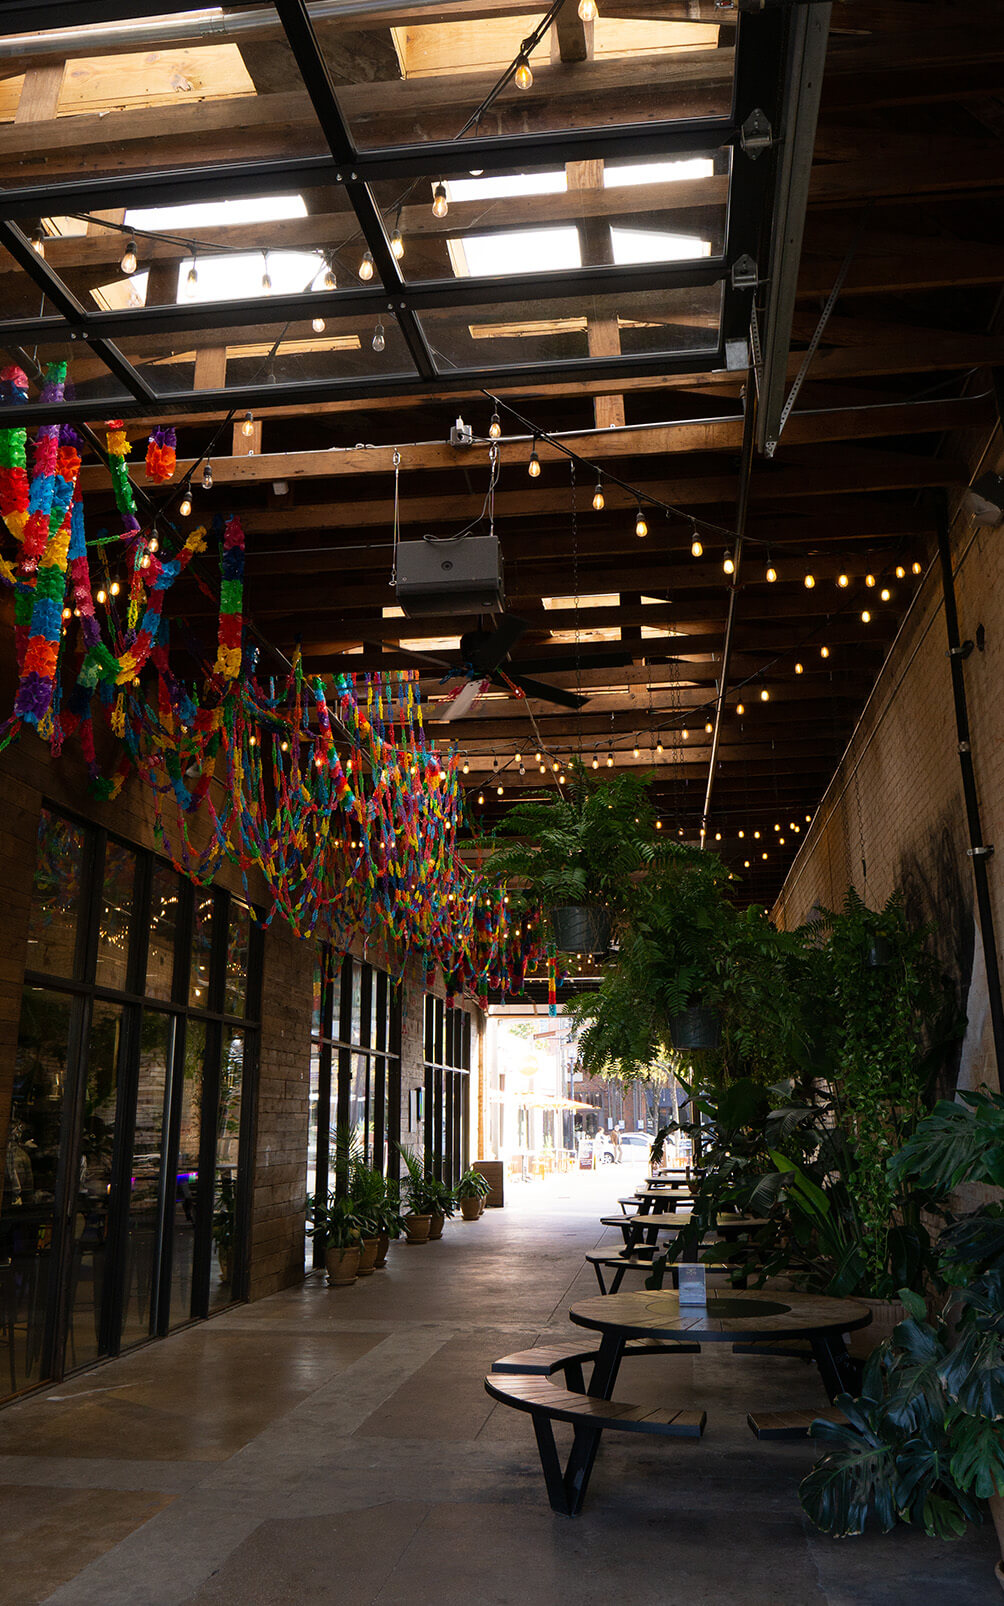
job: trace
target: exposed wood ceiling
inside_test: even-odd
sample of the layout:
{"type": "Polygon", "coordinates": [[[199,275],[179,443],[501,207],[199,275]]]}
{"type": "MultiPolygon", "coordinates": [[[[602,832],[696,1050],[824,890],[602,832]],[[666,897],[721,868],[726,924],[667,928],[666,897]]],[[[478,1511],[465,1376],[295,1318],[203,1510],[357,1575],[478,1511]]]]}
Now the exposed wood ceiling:
{"type": "MultiPolygon", "coordinates": [[[[847,0],[834,6],[788,370],[791,380],[849,250],[846,279],[774,459],[755,461],[731,678],[709,835],[764,903],[773,897],[852,729],[931,554],[929,492],[962,489],[997,422],[988,370],[1004,361],[1000,224],[1004,166],[1004,19],[956,0],[847,0]]],[[[505,414],[496,514],[510,606],[530,622],[513,661],[591,699],[581,714],[490,695],[451,730],[470,764],[472,814],[489,826],[522,791],[541,783],[537,744],[562,765],[572,753],[652,769],[665,828],[693,839],[702,813],[727,596],[722,560],[735,519],[742,390],[749,377],[716,365],[709,371],[564,379],[553,369],[498,389],[505,403],[605,472],[701,520],[702,556],[692,557],[689,521],[648,510],[648,538],[634,537],[635,496],[607,483],[603,512],[592,511],[593,472],[577,468],[574,515],[568,459],[542,442],[540,480],[527,479],[528,431],[505,414]]],[[[458,409],[483,437],[493,405],[478,391],[382,389],[372,397],[261,411],[254,455],[229,427],[213,456],[214,490],[196,493],[196,512],[239,510],[248,532],[248,607],[264,636],[288,654],[299,643],[312,673],[414,664],[398,643],[454,638],[471,623],[444,616],[416,622],[385,614],[392,605],[393,446],[400,445],[402,535],[451,534],[478,514],[486,491],[487,443],[457,449],[446,442],[458,409]]],[[[324,148],[319,128],[278,31],[210,45],[180,33],[172,49],[187,86],[165,103],[173,53],[161,52],[145,106],[133,55],[120,45],[120,101],[98,51],[86,51],[95,105],[86,103],[86,74],[70,72],[53,87],[51,57],[28,53],[0,90],[0,156],[11,186],[116,173],[196,159],[207,141],[214,159],[315,155],[324,148]],[[208,55],[207,90],[192,82],[193,62],[208,55]]],[[[673,94],[681,116],[721,113],[731,80],[734,28],[723,26],[718,47],[620,57],[594,54],[581,24],[568,25],[534,66],[534,94],[493,107],[482,134],[540,131],[561,107],[570,121],[645,117],[646,98],[673,94]]],[[[363,145],[444,138],[493,81],[491,68],[461,72],[402,78],[392,26],[446,50],[421,10],[407,6],[341,27],[322,24],[348,121],[363,145]]],[[[665,185],[622,191],[619,214],[602,188],[570,177],[568,192],[546,198],[551,220],[577,224],[585,261],[602,263],[611,227],[643,214],[715,242],[723,226],[724,176],[681,183],[668,206],[665,185]]],[[[214,326],[183,342],[170,328],[149,337],[143,355],[211,390],[249,337],[222,310],[214,326]]],[[[50,242],[48,259],[80,298],[114,272],[123,238],[92,225],[84,235],[50,242]]],[[[451,204],[448,230],[432,218],[425,187],[401,212],[411,263],[445,260],[445,241],[471,227],[480,209],[473,201],[451,204]]],[[[293,250],[339,234],[347,206],[331,187],[304,192],[309,216],[274,225],[274,243],[293,250]]],[[[601,17],[730,22],[714,6],[598,0],[601,17]]],[[[152,276],[146,302],[172,301],[182,247],[155,241],[142,254],[152,276]]],[[[37,316],[39,300],[0,249],[0,277],[8,316],[37,316]]],[[[179,458],[197,459],[225,414],[179,419],[179,458]]],[[[439,18],[509,17],[533,11],[497,0],[456,1],[439,18]]],[[[506,227],[542,222],[535,202],[507,200],[497,216],[506,227]]],[[[107,503],[101,469],[84,473],[97,520],[107,503]]],[[[592,355],[600,349],[602,316],[584,307],[592,355]]],[[[190,594],[190,619],[209,623],[209,604],[190,594]]],[[[247,244],[247,229],[219,229],[218,243],[247,244]]],[[[492,313],[502,323],[524,315],[506,305],[492,313]]],[[[435,672],[422,681],[429,696],[442,695],[435,672]]],[[[371,322],[352,325],[368,344],[371,322]]]]}

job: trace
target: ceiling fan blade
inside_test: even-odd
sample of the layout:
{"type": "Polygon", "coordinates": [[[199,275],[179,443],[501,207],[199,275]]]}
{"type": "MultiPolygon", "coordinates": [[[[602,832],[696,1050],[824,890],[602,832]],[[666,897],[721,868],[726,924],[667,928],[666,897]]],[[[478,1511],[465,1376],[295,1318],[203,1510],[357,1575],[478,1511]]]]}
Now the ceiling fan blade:
{"type": "MultiPolygon", "coordinates": [[[[588,696],[574,693],[563,688],[555,687],[525,676],[510,666],[506,672],[506,678],[521,690],[526,697],[547,701],[568,709],[577,710],[583,707],[589,700],[588,696]]],[[[500,676],[492,676],[493,682],[504,686],[505,682],[500,676]]]]}
{"type": "MultiPolygon", "coordinates": [[[[460,675],[464,672],[458,665],[444,658],[412,648],[405,647],[396,641],[393,645],[393,650],[420,661],[437,667],[451,674],[460,675]]],[[[364,638],[363,645],[379,650],[383,649],[386,644],[364,638]]]]}
{"type": "Polygon", "coordinates": [[[490,682],[488,678],[468,681],[458,689],[455,695],[445,697],[426,705],[426,723],[448,723],[464,717],[482,696],[490,682]]]}
{"type": "Polygon", "coordinates": [[[527,622],[511,614],[500,615],[497,626],[491,631],[479,629],[468,632],[461,637],[460,650],[463,662],[470,665],[475,674],[486,674],[496,669],[508,656],[512,648],[528,627],[527,622]]]}

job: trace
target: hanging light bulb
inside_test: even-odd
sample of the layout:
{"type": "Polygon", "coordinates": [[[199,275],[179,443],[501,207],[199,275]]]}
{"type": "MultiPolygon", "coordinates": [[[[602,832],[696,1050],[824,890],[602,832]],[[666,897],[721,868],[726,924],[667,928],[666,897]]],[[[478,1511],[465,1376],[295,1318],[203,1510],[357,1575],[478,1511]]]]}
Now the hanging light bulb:
{"type": "Polygon", "coordinates": [[[898,579],[904,579],[906,576],[906,568],[902,565],[897,565],[895,569],[895,574],[898,579]]]}
{"type": "Polygon", "coordinates": [[[703,545],[699,538],[695,535],[691,543],[691,555],[696,558],[702,557],[703,552],[703,545]]]}
{"type": "Polygon", "coordinates": [[[597,770],[599,766],[598,756],[594,754],[591,762],[591,766],[593,770],[597,770]]]}
{"type": "Polygon", "coordinates": [[[99,604],[103,604],[107,601],[107,597],[106,593],[103,589],[99,589],[95,595],[95,599],[99,604]]]}
{"type": "Polygon", "coordinates": [[[528,62],[525,58],[521,57],[514,76],[514,82],[517,88],[523,91],[529,90],[533,83],[533,76],[528,62]]]}
{"type": "Polygon", "coordinates": [[[434,197],[432,209],[434,216],[441,219],[446,217],[448,213],[448,200],[445,186],[440,180],[434,188],[434,197]]]}
{"type": "Polygon", "coordinates": [[[865,583],[867,587],[874,588],[876,584],[876,579],[873,573],[868,573],[865,577],[865,583]]]}
{"type": "Polygon", "coordinates": [[[483,806],[485,801],[483,793],[479,792],[477,800],[479,806],[483,806]]]}
{"type": "Polygon", "coordinates": [[[706,721],[705,728],[705,733],[709,735],[714,733],[713,732],[714,727],[712,721],[706,721]]]}
{"type": "Polygon", "coordinates": [[[552,763],[552,770],[554,773],[558,773],[560,766],[558,761],[554,760],[552,763]]]}
{"type": "Polygon", "coordinates": [[[841,573],[837,578],[837,585],[841,588],[847,588],[849,584],[849,576],[845,573],[841,573]]]}
{"type": "Polygon", "coordinates": [[[661,741],[659,741],[656,746],[656,750],[657,754],[662,754],[664,750],[664,747],[661,741]]]}
{"type": "Polygon", "coordinates": [[[884,602],[889,602],[891,599],[891,591],[887,588],[883,588],[880,593],[880,600],[884,602]]]}
{"type": "Polygon", "coordinates": [[[804,585],[806,589],[813,589],[815,585],[815,576],[811,573],[806,573],[804,577],[804,585]]]}
{"type": "Polygon", "coordinates": [[[207,459],[203,470],[202,481],[202,488],[207,491],[213,488],[213,479],[211,462],[207,459]]]}
{"type": "Polygon", "coordinates": [[[738,831],[738,837],[741,841],[746,836],[744,831],[741,827],[738,831]]]}
{"type": "Polygon", "coordinates": [[[528,463],[528,473],[531,478],[536,478],[540,476],[541,470],[541,466],[536,447],[536,436],[528,463]]]}
{"type": "Polygon", "coordinates": [[[498,797],[504,796],[504,788],[502,784],[499,784],[496,789],[498,797]]]}
{"type": "Polygon", "coordinates": [[[911,571],[915,576],[919,576],[922,572],[922,566],[920,562],[915,560],[911,566],[911,571]]]}
{"type": "Polygon", "coordinates": [[[605,499],[601,482],[598,478],[595,488],[592,500],[593,510],[600,511],[605,507],[605,499]]]}
{"type": "Polygon", "coordinates": [[[40,229],[35,231],[31,238],[31,247],[40,257],[44,259],[46,254],[45,237],[40,229]]]}
{"type": "Polygon", "coordinates": [[[794,667],[796,675],[801,675],[804,671],[804,665],[800,662],[796,662],[794,667]]]}
{"type": "Polygon", "coordinates": [[[189,289],[194,289],[198,284],[198,276],[197,261],[194,255],[186,278],[186,284],[189,289]]]}
{"type": "Polygon", "coordinates": [[[399,205],[395,218],[395,223],[390,243],[392,252],[396,260],[401,261],[405,253],[405,247],[400,225],[401,215],[401,209],[399,205]]]}
{"type": "Polygon", "coordinates": [[[861,616],[861,621],[867,624],[871,622],[871,613],[868,609],[862,611],[861,616]]]}
{"type": "Polygon", "coordinates": [[[63,621],[69,621],[73,616],[73,610],[69,607],[64,607],[62,610],[62,617],[63,621]]]}
{"type": "Polygon", "coordinates": [[[689,731],[687,728],[683,728],[681,734],[684,741],[689,740],[689,731]]]}
{"type": "Polygon", "coordinates": [[[584,23],[593,23],[597,18],[598,14],[596,0],[579,0],[577,11],[578,19],[584,23]]]}
{"type": "Polygon", "coordinates": [[[465,775],[469,773],[469,761],[465,760],[462,767],[462,771],[465,775]]]}
{"type": "Polygon", "coordinates": [[[322,281],[322,285],[325,290],[334,291],[337,287],[337,282],[332,260],[325,258],[326,262],[325,269],[322,281]]]}
{"type": "Polygon", "coordinates": [[[825,659],[830,656],[830,650],[828,646],[824,645],[820,647],[820,656],[825,659]]]}
{"type": "Polygon", "coordinates": [[[775,583],[777,580],[777,570],[769,559],[767,565],[765,572],[765,579],[767,583],[775,583]]]}
{"type": "Polygon", "coordinates": [[[608,752],[606,763],[607,767],[613,767],[614,763],[614,760],[612,752],[608,752]]]}
{"type": "Polygon", "coordinates": [[[502,428],[499,415],[497,410],[492,413],[488,434],[491,439],[496,440],[500,438],[502,433],[502,428]]]}
{"type": "Polygon", "coordinates": [[[192,511],[192,502],[187,487],[179,505],[179,513],[181,517],[189,517],[192,511]]]}
{"type": "Polygon", "coordinates": [[[263,294],[271,294],[273,288],[269,268],[268,253],[263,251],[263,258],[264,266],[261,281],[261,287],[263,294]]]}
{"type": "Polygon", "coordinates": [[[735,565],[730,551],[726,551],[723,560],[723,571],[728,575],[733,575],[735,571],[735,565]]]}
{"type": "Polygon", "coordinates": [[[316,316],[312,321],[312,329],[315,333],[320,334],[324,332],[326,327],[325,319],[316,316]]]}
{"type": "Polygon", "coordinates": [[[121,271],[127,276],[135,275],[138,265],[138,261],[135,242],[130,239],[120,260],[121,271]]]}
{"type": "Polygon", "coordinates": [[[640,748],[636,745],[633,749],[633,757],[637,760],[640,756],[640,748]]]}
{"type": "Polygon", "coordinates": [[[375,328],[371,343],[373,351],[379,354],[385,350],[386,342],[384,327],[380,321],[378,321],[375,328]]]}
{"type": "Polygon", "coordinates": [[[371,252],[367,249],[363,253],[358,271],[358,276],[361,281],[368,282],[373,278],[375,270],[374,260],[371,252]]]}
{"type": "Polygon", "coordinates": [[[566,781],[566,777],[563,772],[559,774],[558,781],[558,785],[564,785],[566,781]]]}
{"type": "Polygon", "coordinates": [[[540,775],[546,774],[546,766],[541,762],[538,767],[540,775]]]}
{"type": "Polygon", "coordinates": [[[635,526],[635,533],[637,537],[642,538],[646,537],[648,533],[648,526],[641,505],[639,504],[636,517],[635,526]]]}
{"type": "Polygon", "coordinates": [[[656,819],[655,823],[655,827],[658,831],[662,829],[662,823],[661,819],[656,819]]]}
{"type": "Polygon", "coordinates": [[[250,438],[253,434],[254,430],[254,421],[252,411],[247,411],[241,426],[242,435],[246,438],[250,438]]]}
{"type": "Polygon", "coordinates": [[[745,712],[745,704],[741,701],[736,704],[736,712],[738,716],[742,716],[745,712]]]}
{"type": "Polygon", "coordinates": [[[113,581],[109,588],[110,595],[115,596],[119,596],[121,588],[119,582],[113,581]]]}
{"type": "Polygon", "coordinates": [[[765,703],[769,701],[770,695],[769,689],[765,686],[760,689],[760,700],[765,703]]]}

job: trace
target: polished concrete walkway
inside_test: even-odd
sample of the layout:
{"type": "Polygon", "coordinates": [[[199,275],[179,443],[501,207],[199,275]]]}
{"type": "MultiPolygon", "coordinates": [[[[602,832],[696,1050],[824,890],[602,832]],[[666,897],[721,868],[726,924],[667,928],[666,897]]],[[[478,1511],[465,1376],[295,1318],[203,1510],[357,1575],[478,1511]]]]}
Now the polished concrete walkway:
{"type": "Polygon", "coordinates": [[[988,1606],[997,1599],[992,1529],[947,1546],[908,1531],[834,1543],[810,1532],[797,1504],[796,1484],[814,1455],[809,1446],[756,1444],[743,1421],[750,1405],[807,1408],[825,1403],[814,1370],[795,1361],[733,1357],[725,1345],[693,1357],[625,1362],[616,1393],[628,1400],[704,1405],[710,1424],[701,1443],[606,1437],[581,1518],[555,1517],[547,1506],[529,1419],[491,1404],[481,1382],[492,1358],[549,1336],[570,1337],[566,1307],[596,1291],[581,1254],[604,1237],[597,1223],[629,1178],[608,1171],[515,1190],[510,1206],[473,1224],[451,1223],[441,1245],[392,1248],[389,1269],[346,1290],[329,1290],[317,1279],[91,1371],[0,1413],[0,1601],[17,1606],[430,1606],[862,1606],[988,1606]]]}

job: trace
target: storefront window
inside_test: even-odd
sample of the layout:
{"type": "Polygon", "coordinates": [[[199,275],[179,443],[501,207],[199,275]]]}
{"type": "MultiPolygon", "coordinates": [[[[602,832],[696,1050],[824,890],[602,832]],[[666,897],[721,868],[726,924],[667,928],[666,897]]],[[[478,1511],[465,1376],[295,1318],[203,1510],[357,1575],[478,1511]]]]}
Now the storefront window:
{"type": "Polygon", "coordinates": [[[98,946],[96,980],[98,984],[113,990],[123,991],[127,988],[136,858],[130,850],[110,840],[106,847],[102,890],[99,908],[98,946]]]}
{"type": "Polygon", "coordinates": [[[36,860],[29,928],[27,965],[29,969],[48,975],[70,978],[79,974],[77,926],[82,897],[85,839],[83,829],[47,809],[42,809],[36,846],[36,860]]]}

